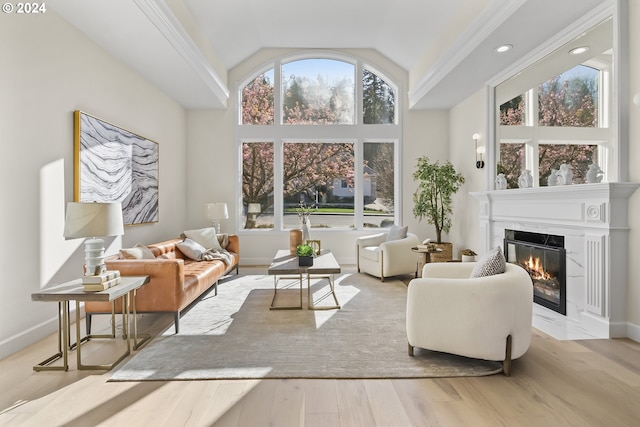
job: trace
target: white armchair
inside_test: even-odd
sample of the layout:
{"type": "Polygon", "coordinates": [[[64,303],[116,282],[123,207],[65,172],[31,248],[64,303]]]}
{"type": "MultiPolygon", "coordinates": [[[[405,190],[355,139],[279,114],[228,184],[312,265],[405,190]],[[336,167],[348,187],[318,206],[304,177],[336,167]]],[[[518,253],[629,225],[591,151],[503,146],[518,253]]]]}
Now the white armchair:
{"type": "Polygon", "coordinates": [[[406,322],[409,355],[413,356],[414,347],[449,353],[474,358],[503,362],[503,373],[510,376],[511,361],[521,356],[528,350],[531,340],[533,288],[529,274],[521,267],[507,262],[505,273],[479,278],[469,278],[476,263],[432,263],[424,266],[422,278],[412,280],[408,286],[406,322]]]}
{"type": "Polygon", "coordinates": [[[411,247],[416,247],[419,243],[417,236],[411,233],[407,233],[405,238],[390,241],[386,241],[388,232],[367,236],[356,239],[356,250],[357,266],[358,272],[363,272],[380,278],[382,282],[387,277],[416,272],[418,258],[418,254],[411,251],[411,247]]]}

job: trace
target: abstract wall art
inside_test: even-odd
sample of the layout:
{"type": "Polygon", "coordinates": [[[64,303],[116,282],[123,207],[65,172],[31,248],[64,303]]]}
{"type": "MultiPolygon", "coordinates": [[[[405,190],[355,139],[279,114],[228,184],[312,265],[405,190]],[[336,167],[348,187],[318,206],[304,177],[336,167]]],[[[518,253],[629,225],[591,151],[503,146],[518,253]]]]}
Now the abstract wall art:
{"type": "Polygon", "coordinates": [[[85,202],[118,202],[122,204],[124,225],[130,225],[158,222],[159,170],[159,144],[80,111],[74,111],[74,201],[85,202]]]}

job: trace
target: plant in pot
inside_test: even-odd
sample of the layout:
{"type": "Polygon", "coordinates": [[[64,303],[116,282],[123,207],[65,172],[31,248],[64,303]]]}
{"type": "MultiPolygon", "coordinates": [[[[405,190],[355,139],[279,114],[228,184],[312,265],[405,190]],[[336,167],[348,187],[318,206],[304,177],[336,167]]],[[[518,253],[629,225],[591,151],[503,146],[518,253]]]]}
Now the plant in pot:
{"type": "Polygon", "coordinates": [[[315,252],[312,246],[306,244],[302,244],[297,246],[296,252],[298,259],[299,266],[313,266],[313,260],[315,252]]]}
{"type": "Polygon", "coordinates": [[[461,258],[462,262],[472,262],[476,261],[476,257],[477,255],[473,250],[469,249],[463,249],[461,252],[461,258]]]}
{"type": "Polygon", "coordinates": [[[442,232],[449,232],[451,226],[452,204],[452,197],[460,188],[465,181],[464,177],[456,171],[452,164],[448,161],[441,165],[439,161],[431,162],[427,156],[423,156],[418,159],[413,176],[414,180],[418,182],[418,187],[413,196],[414,204],[413,212],[415,217],[421,220],[425,219],[436,228],[436,243],[439,248],[443,249],[442,260],[452,259],[452,244],[448,242],[442,242],[442,232]]]}

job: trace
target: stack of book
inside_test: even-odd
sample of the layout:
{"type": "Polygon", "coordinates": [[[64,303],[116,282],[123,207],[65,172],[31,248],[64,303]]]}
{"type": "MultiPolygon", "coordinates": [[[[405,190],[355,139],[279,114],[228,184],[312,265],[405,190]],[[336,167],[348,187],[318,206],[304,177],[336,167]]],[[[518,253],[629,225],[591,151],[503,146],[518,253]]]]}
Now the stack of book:
{"type": "Polygon", "coordinates": [[[82,280],[83,280],[84,291],[94,292],[97,291],[102,291],[117,285],[121,284],[121,278],[119,270],[108,270],[98,275],[88,276],[84,276],[82,280]]]}

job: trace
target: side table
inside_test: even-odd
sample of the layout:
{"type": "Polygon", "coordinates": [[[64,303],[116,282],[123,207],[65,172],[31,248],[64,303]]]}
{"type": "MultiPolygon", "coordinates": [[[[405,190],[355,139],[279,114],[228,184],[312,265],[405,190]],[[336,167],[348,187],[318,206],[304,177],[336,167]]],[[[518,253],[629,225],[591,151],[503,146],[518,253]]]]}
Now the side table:
{"type": "MultiPolygon", "coordinates": [[[[118,285],[103,291],[95,292],[85,292],[81,279],[74,280],[31,294],[32,301],[58,302],[58,352],[32,368],[36,371],[55,370],[68,371],[68,351],[73,349],[77,350],[77,366],[79,370],[111,369],[131,353],[130,335],[128,328],[130,309],[130,304],[136,314],[135,298],[132,298],[136,290],[150,281],[149,276],[122,276],[122,282],[118,285]],[[115,325],[114,302],[121,297],[123,310],[122,309],[123,336],[126,340],[127,346],[126,351],[113,363],[106,365],[82,365],[81,344],[93,338],[115,338],[115,325]],[[81,338],[80,327],[80,301],[108,301],[112,303],[112,335],[88,335],[81,338]],[[75,301],[76,311],[76,343],[72,346],[70,342],[70,330],[69,307],[70,301],[75,301]],[[51,363],[60,359],[64,360],[62,366],[50,366],[51,363]]],[[[139,343],[137,341],[137,320],[134,314],[133,324],[135,348],[139,347],[147,338],[139,343]]]]}
{"type": "Polygon", "coordinates": [[[422,277],[422,270],[424,265],[431,262],[431,253],[439,253],[443,250],[438,248],[432,250],[416,247],[412,247],[411,250],[415,253],[422,254],[417,265],[417,269],[415,275],[416,279],[422,277]]]}

